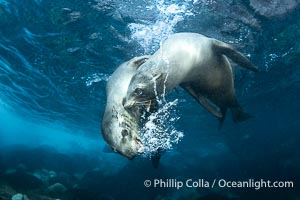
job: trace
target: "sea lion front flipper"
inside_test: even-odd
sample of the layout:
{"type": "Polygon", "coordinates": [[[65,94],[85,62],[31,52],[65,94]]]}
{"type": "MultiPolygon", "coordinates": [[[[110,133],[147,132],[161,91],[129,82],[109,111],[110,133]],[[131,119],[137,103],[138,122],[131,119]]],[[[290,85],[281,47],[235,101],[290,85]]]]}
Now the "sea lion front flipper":
{"type": "Polygon", "coordinates": [[[162,154],[166,151],[161,148],[159,148],[153,153],[152,154],[150,158],[151,158],[152,165],[154,168],[158,168],[160,161],[160,159],[162,155],[162,154]]]}
{"type": "Polygon", "coordinates": [[[205,109],[218,118],[223,118],[223,116],[218,107],[212,103],[205,97],[201,95],[198,94],[198,98],[197,96],[198,101],[205,109]]]}
{"type": "Polygon", "coordinates": [[[258,69],[242,54],[236,50],[230,45],[223,42],[217,40],[213,40],[213,48],[215,52],[222,54],[226,56],[236,63],[240,66],[255,72],[258,72],[258,69]]]}
{"type": "Polygon", "coordinates": [[[194,91],[194,89],[192,88],[187,84],[183,85],[179,85],[184,89],[195,99],[208,111],[216,117],[220,119],[224,118],[223,117],[222,113],[218,107],[210,101],[204,96],[194,91]]]}

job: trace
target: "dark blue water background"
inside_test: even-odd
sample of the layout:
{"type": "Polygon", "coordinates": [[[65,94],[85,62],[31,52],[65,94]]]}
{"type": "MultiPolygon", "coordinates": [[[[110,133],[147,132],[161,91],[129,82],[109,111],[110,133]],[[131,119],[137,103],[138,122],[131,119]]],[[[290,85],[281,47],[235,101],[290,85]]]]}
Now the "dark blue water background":
{"type": "Polygon", "coordinates": [[[299,199],[300,155],[299,101],[300,97],[300,20],[299,1],[264,1],[254,0],[246,1],[232,0],[226,1],[218,0],[214,1],[194,0],[187,1],[155,0],[148,1],[130,0],[123,1],[113,0],[72,1],[44,0],[10,1],[0,0],[0,185],[9,187],[10,191],[0,189],[1,200],[17,192],[27,194],[30,199],[42,199],[41,195],[56,196],[46,192],[47,184],[59,182],[66,185],[68,192],[55,197],[63,199],[229,199],[299,199]],[[245,109],[256,118],[240,124],[233,124],[229,114],[220,132],[217,120],[213,117],[183,91],[173,92],[169,95],[170,100],[179,99],[175,114],[181,118],[173,126],[184,133],[184,138],[163,156],[158,170],[153,168],[148,158],[137,158],[131,161],[116,154],[104,153],[105,142],[101,139],[100,126],[106,100],[105,89],[106,81],[119,64],[135,56],[153,53],[167,35],[181,31],[201,33],[232,44],[247,56],[260,70],[256,74],[242,69],[234,65],[235,83],[238,100],[245,109]],[[295,187],[291,189],[199,189],[144,188],[143,181],[154,178],[174,178],[182,180],[203,178],[209,180],[220,178],[232,180],[264,179],[269,180],[295,180],[295,187]],[[25,176],[43,169],[57,172],[56,178],[47,183],[25,176]],[[17,170],[18,174],[10,175],[7,170],[17,170]]]}

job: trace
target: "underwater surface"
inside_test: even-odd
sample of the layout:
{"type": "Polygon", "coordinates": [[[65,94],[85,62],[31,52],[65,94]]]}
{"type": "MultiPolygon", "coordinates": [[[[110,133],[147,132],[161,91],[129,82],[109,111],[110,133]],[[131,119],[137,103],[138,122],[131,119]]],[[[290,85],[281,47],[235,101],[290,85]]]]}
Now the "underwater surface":
{"type": "MultiPolygon", "coordinates": [[[[172,0],[72,0],[0,0],[0,200],[12,199],[49,200],[53,199],[72,200],[104,200],[135,199],[152,200],[175,199],[184,200],[271,199],[300,200],[300,104],[300,0],[172,0]],[[154,168],[147,153],[130,160],[118,154],[109,152],[101,134],[100,126],[106,102],[105,88],[107,80],[120,64],[134,57],[154,53],[167,36],[179,32],[194,32],[203,34],[231,44],[248,57],[259,70],[257,74],[233,65],[235,86],[238,100],[245,110],[255,117],[242,123],[233,123],[229,114],[220,131],[216,119],[180,88],[167,94],[168,106],[163,108],[160,124],[152,124],[148,131],[162,136],[167,151],[162,155],[158,169],[154,168]],[[258,185],[265,181],[285,183],[290,181],[294,184],[275,187],[258,185]],[[233,187],[232,182],[253,182],[247,187],[233,187]]],[[[146,137],[158,137],[154,134],[146,137]]]]}

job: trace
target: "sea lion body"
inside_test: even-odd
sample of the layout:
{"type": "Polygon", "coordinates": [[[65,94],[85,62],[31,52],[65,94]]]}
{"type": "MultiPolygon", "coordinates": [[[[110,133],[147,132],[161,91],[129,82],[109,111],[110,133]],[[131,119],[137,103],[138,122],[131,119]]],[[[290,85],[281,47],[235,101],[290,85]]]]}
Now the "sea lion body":
{"type": "Polygon", "coordinates": [[[232,71],[231,65],[228,61],[227,57],[241,66],[256,72],[257,70],[247,58],[235,50],[229,45],[220,41],[195,33],[178,33],[170,36],[161,46],[160,49],[153,54],[144,64],[139,67],[136,73],[132,78],[129,85],[124,105],[127,108],[133,107],[140,102],[146,102],[157,98],[179,85],[182,87],[210,112],[218,118],[222,122],[225,117],[227,108],[232,108],[234,121],[242,121],[250,117],[249,115],[244,112],[238,104],[236,99],[232,71]]]}
{"type": "Polygon", "coordinates": [[[107,100],[102,122],[102,134],[104,139],[111,147],[115,151],[130,159],[131,159],[138,154],[143,152],[143,146],[139,134],[138,125],[141,112],[138,108],[129,110],[130,112],[124,109],[122,102],[123,99],[126,95],[129,84],[132,77],[136,72],[137,68],[148,59],[148,56],[140,56],[132,59],[120,65],[108,80],[106,88],[107,100]]]}

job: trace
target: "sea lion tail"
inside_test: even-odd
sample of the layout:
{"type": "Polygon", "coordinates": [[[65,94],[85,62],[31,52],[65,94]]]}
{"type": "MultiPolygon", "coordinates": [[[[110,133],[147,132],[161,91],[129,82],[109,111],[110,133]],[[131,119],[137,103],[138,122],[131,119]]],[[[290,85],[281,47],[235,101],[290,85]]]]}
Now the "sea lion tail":
{"type": "Polygon", "coordinates": [[[251,118],[253,118],[255,117],[247,113],[243,110],[241,106],[236,106],[231,108],[232,116],[234,122],[241,122],[247,120],[251,118]]]}
{"type": "Polygon", "coordinates": [[[232,61],[249,70],[256,72],[258,72],[258,69],[242,54],[236,50],[230,45],[223,42],[217,40],[213,40],[213,47],[215,50],[217,52],[226,56],[232,60],[232,61]]]}

